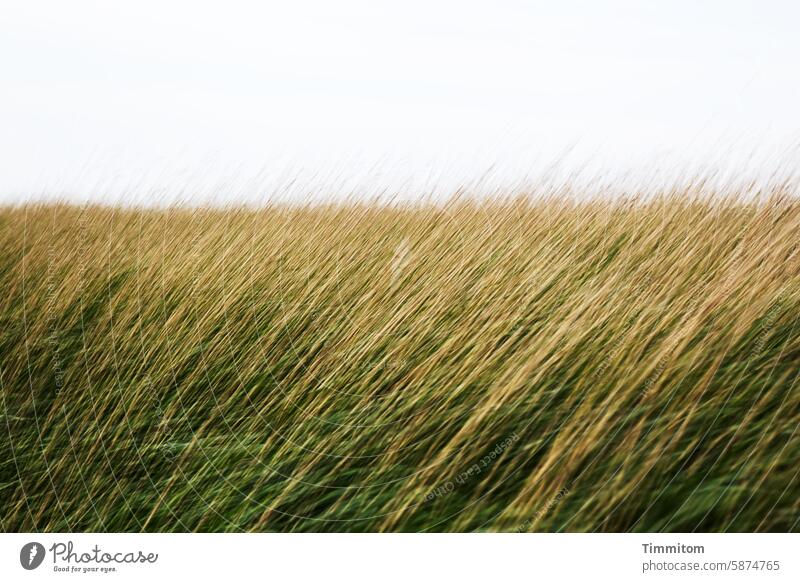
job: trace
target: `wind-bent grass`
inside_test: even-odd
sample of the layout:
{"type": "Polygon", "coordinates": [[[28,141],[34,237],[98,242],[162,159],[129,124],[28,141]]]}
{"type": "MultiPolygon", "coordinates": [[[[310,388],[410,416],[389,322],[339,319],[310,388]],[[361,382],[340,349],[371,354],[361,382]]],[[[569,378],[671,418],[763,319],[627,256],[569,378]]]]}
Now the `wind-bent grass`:
{"type": "Polygon", "coordinates": [[[366,204],[249,210],[145,210],[45,205],[0,209],[1,363],[0,524],[6,530],[196,531],[560,531],[797,531],[800,511],[800,393],[797,384],[800,355],[800,203],[779,196],[748,204],[729,197],[707,199],[686,194],[647,200],[453,202],[444,206],[384,207],[366,204]]]}

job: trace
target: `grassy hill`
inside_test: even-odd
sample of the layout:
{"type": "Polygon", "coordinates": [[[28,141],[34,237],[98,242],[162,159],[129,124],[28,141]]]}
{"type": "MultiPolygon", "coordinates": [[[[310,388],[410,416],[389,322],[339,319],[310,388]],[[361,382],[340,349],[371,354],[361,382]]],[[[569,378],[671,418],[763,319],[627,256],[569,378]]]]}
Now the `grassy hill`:
{"type": "Polygon", "coordinates": [[[42,204],[0,209],[0,524],[3,530],[147,531],[797,531],[800,512],[800,327],[800,203],[778,196],[747,203],[730,194],[711,197],[683,193],[655,198],[580,202],[513,199],[480,203],[460,199],[440,206],[391,207],[357,203],[299,208],[146,210],[42,204]]]}

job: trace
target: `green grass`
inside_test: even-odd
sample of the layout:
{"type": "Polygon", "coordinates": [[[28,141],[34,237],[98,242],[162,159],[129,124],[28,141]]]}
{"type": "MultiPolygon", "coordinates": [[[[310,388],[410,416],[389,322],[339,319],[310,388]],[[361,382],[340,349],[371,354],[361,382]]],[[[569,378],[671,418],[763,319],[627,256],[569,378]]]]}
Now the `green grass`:
{"type": "Polygon", "coordinates": [[[482,203],[457,200],[443,206],[389,207],[356,203],[300,208],[147,210],[38,205],[0,209],[0,526],[11,531],[797,531],[800,512],[800,393],[796,382],[800,365],[800,203],[778,196],[747,204],[730,195],[708,198],[682,193],[653,199],[582,202],[505,200],[482,203]]]}

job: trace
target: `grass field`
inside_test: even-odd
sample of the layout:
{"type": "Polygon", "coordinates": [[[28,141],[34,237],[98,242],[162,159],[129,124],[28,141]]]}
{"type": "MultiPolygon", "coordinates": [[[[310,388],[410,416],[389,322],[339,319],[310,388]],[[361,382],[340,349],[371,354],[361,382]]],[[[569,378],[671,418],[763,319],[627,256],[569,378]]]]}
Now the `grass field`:
{"type": "Polygon", "coordinates": [[[750,203],[731,195],[681,195],[577,202],[513,199],[480,203],[459,198],[441,206],[385,206],[351,203],[300,208],[139,210],[59,205],[30,205],[0,209],[0,407],[0,524],[4,531],[798,531],[800,514],[800,327],[800,202],[776,194],[750,203]]]}

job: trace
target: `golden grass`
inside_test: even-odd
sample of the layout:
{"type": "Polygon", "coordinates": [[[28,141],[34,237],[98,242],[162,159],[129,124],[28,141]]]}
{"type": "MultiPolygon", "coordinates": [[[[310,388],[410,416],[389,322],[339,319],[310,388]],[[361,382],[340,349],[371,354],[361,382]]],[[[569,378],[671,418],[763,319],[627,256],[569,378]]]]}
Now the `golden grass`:
{"type": "Polygon", "coordinates": [[[778,195],[747,204],[729,196],[705,198],[686,193],[656,198],[581,202],[513,199],[483,203],[459,200],[439,206],[388,207],[368,204],[244,209],[147,210],[43,205],[1,209],[2,425],[0,480],[3,530],[296,531],[557,531],[797,530],[800,507],[800,395],[796,385],[799,363],[800,203],[778,195]]]}

